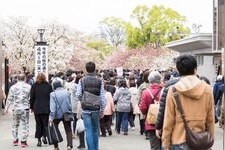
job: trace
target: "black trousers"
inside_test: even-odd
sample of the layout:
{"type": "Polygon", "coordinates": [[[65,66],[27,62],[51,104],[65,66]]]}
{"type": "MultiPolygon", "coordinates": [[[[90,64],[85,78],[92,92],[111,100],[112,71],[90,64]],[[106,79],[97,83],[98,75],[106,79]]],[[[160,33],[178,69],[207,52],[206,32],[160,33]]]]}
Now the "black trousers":
{"type": "Polygon", "coordinates": [[[111,127],[111,121],[112,115],[105,115],[104,117],[100,119],[100,128],[102,135],[106,135],[106,129],[108,132],[112,132],[111,127]]]}
{"type": "MultiPolygon", "coordinates": [[[[62,120],[66,134],[67,142],[67,146],[71,146],[69,147],[73,148],[72,133],[71,125],[71,121],[65,121],[62,119],[54,119],[53,122],[57,127],[62,120]]],[[[58,148],[58,144],[54,144],[54,147],[57,148],[58,148]]]]}
{"type": "Polygon", "coordinates": [[[157,136],[156,138],[155,131],[156,130],[152,130],[148,131],[149,133],[150,144],[151,150],[160,150],[161,148],[161,141],[157,136]]]}
{"type": "Polygon", "coordinates": [[[39,138],[38,139],[42,137],[42,136],[46,136],[46,132],[45,130],[48,126],[49,118],[49,114],[35,114],[36,127],[35,138],[39,138]]]}

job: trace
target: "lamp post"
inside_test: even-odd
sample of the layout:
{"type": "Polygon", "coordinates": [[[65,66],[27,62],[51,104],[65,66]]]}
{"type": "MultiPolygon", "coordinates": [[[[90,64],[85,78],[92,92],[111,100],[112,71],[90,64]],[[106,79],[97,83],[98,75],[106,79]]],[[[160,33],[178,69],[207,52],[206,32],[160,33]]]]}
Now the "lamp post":
{"type": "Polygon", "coordinates": [[[48,45],[46,41],[44,41],[43,34],[44,36],[45,29],[41,28],[36,30],[38,31],[40,38],[39,42],[38,40],[35,46],[35,78],[38,74],[39,73],[45,73],[47,80],[48,78],[48,45]]]}
{"type": "Polygon", "coordinates": [[[38,32],[40,36],[40,41],[37,42],[37,45],[46,45],[47,43],[48,42],[44,42],[43,37],[43,35],[45,31],[45,29],[41,28],[36,30],[38,31],[38,32]]]}

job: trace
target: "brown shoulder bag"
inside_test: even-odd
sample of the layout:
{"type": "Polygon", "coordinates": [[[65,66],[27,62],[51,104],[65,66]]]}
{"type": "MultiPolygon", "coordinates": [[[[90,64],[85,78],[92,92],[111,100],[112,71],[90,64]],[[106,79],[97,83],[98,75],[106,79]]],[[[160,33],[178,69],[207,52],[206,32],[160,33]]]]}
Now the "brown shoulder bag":
{"type": "Polygon", "coordinates": [[[194,131],[189,128],[186,121],[185,116],[180,100],[178,96],[178,94],[174,86],[172,88],[175,100],[177,104],[178,111],[180,112],[182,119],[183,120],[186,132],[186,140],[187,144],[190,148],[192,150],[206,150],[211,148],[214,142],[214,138],[211,136],[210,132],[206,131],[196,132],[194,131]]]}

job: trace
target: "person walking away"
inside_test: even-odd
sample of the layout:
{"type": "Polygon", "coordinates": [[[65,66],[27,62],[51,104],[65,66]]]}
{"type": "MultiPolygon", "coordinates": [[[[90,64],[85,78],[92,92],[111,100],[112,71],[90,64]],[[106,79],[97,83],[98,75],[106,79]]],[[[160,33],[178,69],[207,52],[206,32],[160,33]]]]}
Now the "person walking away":
{"type": "MultiPolygon", "coordinates": [[[[151,104],[155,103],[154,101],[155,99],[158,103],[159,102],[161,93],[161,89],[162,89],[161,85],[162,79],[162,75],[157,71],[151,71],[148,77],[149,83],[150,81],[150,86],[145,90],[142,93],[140,105],[140,109],[143,114],[146,115],[147,115],[149,108],[151,104]]],[[[151,150],[160,150],[161,144],[161,143],[160,139],[156,137],[155,130],[156,130],[155,125],[156,124],[149,124],[147,120],[145,120],[145,126],[146,130],[149,135],[150,143],[151,150]]]]}
{"type": "Polygon", "coordinates": [[[101,79],[97,78],[94,72],[96,67],[94,62],[88,62],[85,67],[87,72],[87,75],[80,80],[79,81],[77,89],[76,95],[81,102],[82,110],[82,116],[84,123],[85,128],[86,140],[88,148],[88,150],[99,150],[99,136],[98,138],[99,130],[99,122],[101,117],[102,119],[103,115],[103,114],[106,104],[105,94],[103,81],[101,79]],[[97,103],[99,105],[94,106],[93,103],[97,103]],[[88,103],[86,102],[90,102],[90,106],[88,103]],[[92,100],[96,99],[95,100],[95,101],[92,100]]]}
{"type": "MultiPolygon", "coordinates": [[[[104,110],[104,114],[103,118],[100,118],[100,128],[102,135],[100,136],[105,137],[106,137],[106,129],[110,137],[112,135],[111,122],[113,113],[115,112],[115,108],[113,98],[111,92],[107,91],[105,87],[105,95],[107,104],[104,110]]],[[[104,84],[105,86],[106,88],[106,84],[104,84]]]]}
{"type": "MultiPolygon", "coordinates": [[[[84,138],[85,132],[83,131],[79,132],[78,133],[79,141],[80,142],[78,147],[77,145],[77,147],[78,149],[85,148],[85,140],[84,138]]],[[[82,113],[81,104],[78,98],[77,97],[75,98],[77,102],[75,102],[75,106],[77,103],[77,110],[76,117],[78,117],[74,120],[77,120],[81,118],[82,118],[82,113]]],[[[75,80],[75,88],[76,90],[74,90],[77,91],[77,88],[78,84],[80,79],[84,77],[80,74],[78,74],[75,80]]],[[[76,125],[74,123],[74,129],[76,129],[76,125]]],[[[75,93],[75,97],[76,95],[76,91],[75,93]]],[[[73,103],[72,105],[74,105],[73,103]]]]}
{"type": "MultiPolygon", "coordinates": [[[[206,131],[205,130],[209,131],[212,137],[214,137],[214,103],[213,94],[211,88],[208,84],[201,80],[197,76],[197,62],[194,56],[188,55],[182,55],[177,58],[176,67],[181,77],[180,79],[174,86],[178,94],[179,99],[184,112],[188,127],[196,132],[206,131]]],[[[170,86],[166,100],[166,105],[164,121],[163,127],[162,140],[165,150],[178,150],[189,149],[186,140],[186,133],[183,121],[180,113],[177,106],[172,88],[170,86]]]]}
{"type": "Polygon", "coordinates": [[[218,122],[220,116],[220,112],[221,108],[222,100],[221,101],[222,98],[220,90],[220,86],[224,84],[224,76],[222,75],[218,75],[217,78],[217,80],[213,87],[213,92],[214,100],[215,108],[216,122],[218,122]]]}
{"type": "Polygon", "coordinates": [[[136,114],[140,114],[140,110],[138,106],[137,98],[137,94],[138,90],[136,86],[136,84],[134,80],[130,80],[132,81],[129,81],[129,86],[130,84],[129,90],[131,93],[131,111],[129,113],[128,120],[130,124],[131,129],[134,130],[135,130],[135,125],[134,123],[136,114]]]}
{"type": "Polygon", "coordinates": [[[29,84],[25,83],[25,74],[19,74],[18,77],[18,82],[12,86],[10,87],[7,100],[6,103],[5,109],[5,113],[9,113],[8,112],[10,106],[12,107],[12,111],[13,121],[12,126],[13,144],[14,146],[18,146],[19,143],[18,130],[20,123],[20,119],[22,124],[21,147],[24,148],[27,146],[27,140],[29,132],[29,118],[30,98],[30,93],[31,87],[29,84]]]}
{"type": "MultiPolygon", "coordinates": [[[[61,81],[60,80],[56,80],[51,84],[53,85],[53,89],[54,91],[50,93],[50,109],[49,122],[50,124],[54,123],[55,127],[56,125],[57,127],[62,120],[63,124],[66,134],[67,144],[67,150],[71,150],[73,147],[72,136],[71,121],[65,121],[63,118],[63,113],[72,111],[71,103],[70,94],[67,90],[64,89],[61,81]]],[[[59,150],[58,146],[58,142],[57,144],[54,144],[54,150],[59,150]]]]}
{"type": "Polygon", "coordinates": [[[76,74],[74,74],[72,78],[72,75],[68,77],[66,82],[64,86],[64,87],[68,92],[69,90],[71,101],[72,110],[74,117],[74,121],[72,122],[72,126],[73,138],[75,138],[75,132],[76,128],[77,116],[78,107],[78,103],[75,93],[76,95],[76,86],[77,86],[75,82],[76,78],[76,74]]]}
{"type": "Polygon", "coordinates": [[[125,79],[120,79],[119,82],[119,87],[116,91],[113,97],[114,101],[115,103],[116,101],[116,109],[117,113],[116,117],[118,117],[116,122],[117,124],[116,126],[116,130],[117,134],[120,134],[121,126],[122,124],[122,129],[124,133],[124,135],[128,135],[128,115],[130,111],[131,97],[131,93],[128,89],[127,87],[127,83],[125,79]]]}
{"type": "MultiPolygon", "coordinates": [[[[148,78],[150,72],[148,71],[150,70],[147,70],[143,72],[143,74],[142,78],[143,82],[138,88],[137,98],[138,104],[139,105],[141,101],[141,96],[143,91],[148,88],[150,84],[148,78]]],[[[149,134],[148,136],[147,133],[145,129],[145,118],[147,117],[140,112],[139,119],[140,130],[140,134],[143,135],[145,132],[146,140],[150,139],[149,138],[149,134]]]]}
{"type": "Polygon", "coordinates": [[[47,145],[47,141],[46,137],[47,135],[46,131],[45,131],[48,125],[49,120],[50,106],[50,94],[52,91],[52,86],[47,82],[46,77],[44,73],[39,73],[36,78],[36,79],[35,83],[31,86],[30,105],[31,112],[34,112],[34,114],[36,125],[35,138],[39,139],[38,140],[37,146],[40,147],[42,146],[42,142],[47,145]],[[42,141],[41,141],[41,139],[42,137],[42,141]]]}
{"type": "Polygon", "coordinates": [[[160,139],[161,139],[163,126],[164,119],[165,109],[166,103],[166,99],[168,92],[169,87],[173,85],[179,81],[180,77],[179,76],[175,76],[177,77],[173,77],[172,79],[170,78],[167,82],[166,81],[161,95],[160,102],[159,111],[157,116],[156,125],[155,123],[156,132],[156,136],[160,139]]]}

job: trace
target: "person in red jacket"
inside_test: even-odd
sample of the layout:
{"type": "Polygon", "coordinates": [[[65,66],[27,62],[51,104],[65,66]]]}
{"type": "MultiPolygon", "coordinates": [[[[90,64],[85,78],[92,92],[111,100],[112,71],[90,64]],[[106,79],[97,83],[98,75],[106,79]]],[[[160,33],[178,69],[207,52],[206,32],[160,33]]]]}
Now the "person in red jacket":
{"type": "MultiPolygon", "coordinates": [[[[145,115],[147,115],[150,104],[154,103],[153,99],[154,99],[158,101],[160,100],[161,91],[162,87],[161,85],[162,79],[162,75],[157,71],[153,71],[149,74],[148,78],[150,85],[147,89],[142,92],[140,106],[139,104],[141,112],[145,115]]],[[[161,145],[161,143],[160,139],[156,137],[155,131],[156,129],[154,124],[148,124],[147,120],[146,122],[145,120],[145,127],[148,134],[149,134],[150,144],[152,150],[156,150],[160,149],[161,145]]]]}

